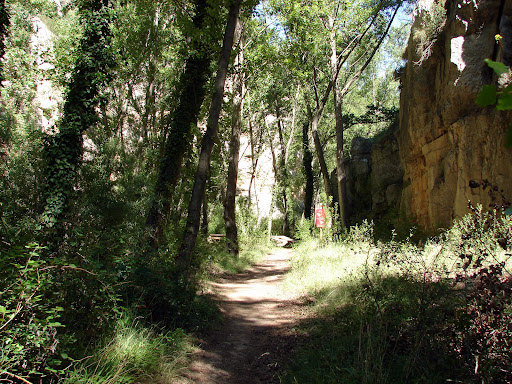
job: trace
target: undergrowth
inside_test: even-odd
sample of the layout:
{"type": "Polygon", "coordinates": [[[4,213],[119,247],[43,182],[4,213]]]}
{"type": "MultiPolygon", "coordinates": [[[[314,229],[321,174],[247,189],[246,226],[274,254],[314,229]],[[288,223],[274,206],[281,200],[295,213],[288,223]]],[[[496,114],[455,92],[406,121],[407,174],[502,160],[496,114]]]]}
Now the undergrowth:
{"type": "Polygon", "coordinates": [[[191,349],[191,340],[182,329],[177,329],[171,332],[154,328],[148,328],[140,324],[130,316],[124,316],[119,321],[116,328],[108,342],[96,349],[93,354],[77,364],[74,370],[68,374],[64,382],[66,384],[101,384],[146,383],[170,383],[177,377],[180,368],[184,366],[187,354],[191,349]]]}
{"type": "Polygon", "coordinates": [[[451,229],[421,246],[413,244],[411,240],[382,242],[373,241],[373,224],[365,223],[352,229],[339,242],[323,245],[312,238],[298,245],[286,283],[289,289],[308,297],[314,315],[300,326],[307,339],[291,361],[290,369],[283,379],[285,383],[438,383],[454,382],[475,383],[512,383],[512,327],[512,293],[511,272],[512,219],[494,212],[486,213],[480,208],[473,208],[473,214],[466,216],[451,229]]]}

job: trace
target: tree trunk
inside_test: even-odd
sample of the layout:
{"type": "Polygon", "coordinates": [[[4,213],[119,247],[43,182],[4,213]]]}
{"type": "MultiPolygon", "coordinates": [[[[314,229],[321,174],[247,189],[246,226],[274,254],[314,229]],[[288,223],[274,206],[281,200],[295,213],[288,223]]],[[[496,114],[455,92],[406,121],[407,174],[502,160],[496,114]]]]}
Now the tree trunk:
{"type": "Polygon", "coordinates": [[[255,201],[256,207],[256,213],[258,220],[258,228],[260,223],[261,217],[259,208],[259,204],[256,183],[256,172],[258,163],[259,155],[259,150],[255,151],[255,147],[254,132],[252,121],[253,116],[249,106],[249,112],[248,110],[249,117],[248,122],[249,126],[251,155],[251,176],[249,186],[249,190],[248,209],[251,209],[252,206],[253,196],[255,201]],[[254,194],[251,194],[251,189],[254,188],[254,194]]]}
{"type": "MultiPolygon", "coordinates": [[[[224,203],[224,216],[226,231],[226,244],[228,251],[232,256],[237,257],[239,252],[237,225],[236,222],[236,195],[238,171],[240,144],[240,138],[242,126],[242,111],[243,105],[244,75],[241,69],[235,72],[234,79],[234,85],[232,127],[232,132],[230,144],[230,155],[227,181],[225,202],[224,203]]],[[[241,47],[235,62],[235,67],[241,67],[243,64],[243,52],[241,47]]],[[[240,46],[243,47],[243,42],[241,29],[239,25],[236,31],[240,42],[240,46]]]]}
{"type": "Polygon", "coordinates": [[[273,138],[271,134],[269,142],[272,158],[272,162],[274,174],[274,182],[271,189],[271,203],[269,211],[268,222],[268,241],[270,244],[272,234],[273,218],[273,213],[275,208],[276,194],[276,184],[278,180],[278,173],[277,162],[273,144],[273,138]]]}
{"type": "Polygon", "coordinates": [[[279,157],[279,167],[277,171],[279,172],[279,177],[278,182],[281,187],[281,191],[283,206],[284,216],[282,230],[283,235],[288,236],[290,235],[289,215],[288,210],[288,206],[287,191],[288,181],[286,163],[286,148],[284,142],[283,130],[280,111],[279,105],[276,96],[276,114],[278,130],[279,141],[281,149],[281,153],[279,157]]]}
{"type": "Polygon", "coordinates": [[[202,213],[201,230],[204,236],[208,236],[209,229],[208,212],[208,195],[205,193],[202,205],[202,213]]]}
{"type": "Polygon", "coordinates": [[[146,222],[149,232],[150,238],[149,242],[152,247],[157,248],[164,231],[166,218],[170,211],[172,192],[178,182],[184,157],[190,148],[192,141],[192,134],[191,127],[197,124],[200,109],[203,103],[206,91],[206,83],[211,74],[210,67],[211,59],[210,48],[205,46],[203,32],[205,28],[205,17],[208,12],[206,0],[195,0],[196,12],[192,20],[197,32],[192,34],[191,43],[192,54],[188,57],[184,71],[176,88],[178,104],[167,124],[170,126],[165,145],[164,153],[159,166],[159,173],[155,188],[152,204],[146,222]]]}
{"type": "Polygon", "coordinates": [[[208,117],[207,128],[203,138],[199,160],[194,182],[191,199],[189,205],[185,231],[183,240],[178,254],[176,260],[176,266],[178,274],[183,273],[185,278],[191,273],[190,268],[194,265],[193,254],[199,228],[200,216],[200,210],[205,190],[205,183],[210,164],[210,159],[215,137],[216,137],[224,93],[225,81],[233,44],[235,31],[238,20],[241,0],[234,0],[230,6],[228,18],[215,82],[214,91],[208,117]]]}
{"type": "Polygon", "coordinates": [[[320,115],[317,111],[313,116],[311,113],[311,109],[307,103],[308,112],[315,149],[317,156],[321,172],[325,190],[327,197],[333,196],[330,185],[329,174],[325,160],[324,152],[320,140],[318,132],[318,126],[320,115]]]}
{"type": "Polygon", "coordinates": [[[336,145],[337,148],[336,155],[337,187],[338,191],[338,204],[339,220],[342,230],[346,227],[347,216],[346,211],[347,206],[346,199],[346,177],[344,165],[344,150],[343,146],[344,142],[343,133],[342,98],[339,88],[338,65],[338,60],[336,40],[336,31],[334,19],[330,18],[331,28],[330,40],[331,46],[331,72],[333,87],[333,92],[335,119],[336,145]]]}
{"type": "Polygon", "coordinates": [[[304,217],[309,220],[312,214],[312,209],[314,190],[314,177],[312,164],[313,158],[311,151],[309,147],[309,137],[308,133],[309,127],[309,122],[304,122],[302,132],[303,158],[304,173],[306,180],[304,203],[304,217]]]}
{"type": "Polygon", "coordinates": [[[347,224],[348,214],[347,210],[346,183],[346,175],[344,163],[344,150],[343,146],[344,142],[344,132],[342,116],[342,100],[337,89],[333,93],[335,104],[336,126],[336,144],[337,150],[336,155],[337,181],[339,212],[340,217],[339,218],[341,229],[345,228],[347,224]]]}

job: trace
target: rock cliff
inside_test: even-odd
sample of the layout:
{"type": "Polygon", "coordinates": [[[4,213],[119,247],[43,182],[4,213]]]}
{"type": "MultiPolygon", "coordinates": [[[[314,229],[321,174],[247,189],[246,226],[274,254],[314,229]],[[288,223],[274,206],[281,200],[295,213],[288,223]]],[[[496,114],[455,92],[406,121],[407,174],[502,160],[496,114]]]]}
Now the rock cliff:
{"type": "Polygon", "coordinates": [[[395,129],[391,127],[375,144],[371,140],[358,137],[354,138],[351,144],[351,158],[346,161],[347,183],[347,191],[349,203],[349,214],[351,223],[359,223],[362,219],[377,218],[395,209],[399,203],[401,194],[403,179],[403,170],[399,156],[399,152],[395,129]]]}
{"type": "Polygon", "coordinates": [[[490,206],[489,188],[470,188],[470,180],[485,180],[503,190],[504,195],[512,200],[512,148],[505,148],[505,133],[512,120],[511,112],[495,111],[494,107],[482,108],[475,104],[475,100],[482,86],[496,81],[492,72],[484,62],[485,57],[512,65],[512,0],[446,0],[446,2],[419,1],[405,57],[407,62],[402,75],[402,90],[400,104],[400,128],[398,139],[401,160],[404,170],[404,186],[400,199],[401,210],[426,230],[450,225],[452,221],[468,212],[468,201],[490,206]],[[498,45],[495,39],[497,33],[504,37],[498,45]]]}

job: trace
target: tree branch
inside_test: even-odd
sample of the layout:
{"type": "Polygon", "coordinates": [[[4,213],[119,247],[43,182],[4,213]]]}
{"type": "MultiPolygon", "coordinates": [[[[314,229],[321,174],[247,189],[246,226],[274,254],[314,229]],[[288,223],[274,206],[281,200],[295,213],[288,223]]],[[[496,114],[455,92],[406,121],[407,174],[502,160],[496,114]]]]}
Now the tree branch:
{"type": "Polygon", "coordinates": [[[361,68],[357,71],[355,73],[349,81],[348,81],[340,92],[341,96],[345,96],[348,92],[353,83],[357,80],[372,60],[377,51],[380,47],[386,36],[387,36],[392,23],[398,11],[402,4],[402,2],[399,2],[390,20],[384,33],[381,37],[371,53],[366,61],[361,68]]]}

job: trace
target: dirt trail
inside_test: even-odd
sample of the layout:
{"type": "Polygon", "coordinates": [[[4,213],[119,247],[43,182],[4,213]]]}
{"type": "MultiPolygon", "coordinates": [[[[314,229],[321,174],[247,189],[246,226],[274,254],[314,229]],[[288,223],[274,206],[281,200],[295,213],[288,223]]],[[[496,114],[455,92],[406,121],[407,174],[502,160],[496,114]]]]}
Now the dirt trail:
{"type": "Polygon", "coordinates": [[[283,291],[282,286],[283,275],[289,268],[289,261],[292,251],[288,249],[276,249],[261,262],[244,273],[224,276],[214,283],[212,289],[225,318],[224,322],[219,328],[214,330],[201,341],[201,349],[195,353],[186,374],[187,382],[207,384],[228,384],[279,383],[278,374],[298,341],[293,327],[302,316],[299,303],[283,291]]]}

